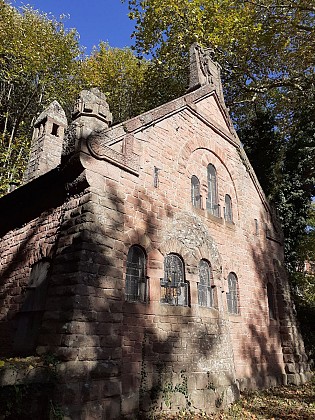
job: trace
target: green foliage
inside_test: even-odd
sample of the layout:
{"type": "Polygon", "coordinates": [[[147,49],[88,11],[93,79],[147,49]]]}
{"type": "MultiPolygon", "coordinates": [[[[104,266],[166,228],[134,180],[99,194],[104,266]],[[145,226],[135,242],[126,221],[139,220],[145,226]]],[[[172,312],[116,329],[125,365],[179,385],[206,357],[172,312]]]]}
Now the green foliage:
{"type": "MultiPolygon", "coordinates": [[[[177,73],[188,73],[188,48],[194,42],[198,42],[204,46],[211,46],[215,51],[218,60],[223,67],[224,81],[227,101],[236,117],[242,121],[244,114],[244,108],[251,108],[253,102],[260,100],[284,111],[289,108],[293,95],[288,95],[288,92],[306,90],[314,80],[313,65],[314,43],[314,7],[309,1],[285,0],[281,3],[271,0],[266,0],[258,2],[225,0],[148,0],[144,2],[140,0],[129,0],[130,17],[136,21],[135,40],[138,53],[143,54],[151,53],[162,77],[169,73],[170,68],[177,73]]],[[[169,98],[178,93],[169,91],[169,98]]],[[[185,83],[185,77],[181,77],[181,81],[185,83]]],[[[187,87],[183,84],[182,91],[187,87]]]]}
{"type": "Polygon", "coordinates": [[[109,105],[114,118],[114,122],[120,122],[138,114],[145,110],[145,102],[143,101],[144,93],[144,83],[145,75],[149,65],[147,61],[143,59],[136,58],[132,51],[128,48],[121,49],[117,48],[111,48],[107,43],[101,42],[98,48],[95,48],[90,57],[87,57],[82,64],[81,73],[82,85],[88,88],[96,86],[106,94],[109,105]]]}
{"type": "Polygon", "coordinates": [[[251,162],[262,187],[267,196],[272,199],[276,192],[281,178],[281,166],[283,161],[285,144],[284,140],[280,134],[276,129],[275,124],[275,119],[267,109],[263,110],[257,109],[253,117],[248,119],[238,133],[250,162],[251,162]]]}
{"type": "Polygon", "coordinates": [[[9,183],[19,183],[28,155],[31,136],[31,127],[33,118],[47,106],[52,100],[56,99],[67,109],[74,100],[78,90],[78,84],[75,76],[79,63],[76,59],[80,54],[80,50],[77,38],[77,33],[73,30],[66,32],[63,23],[45,14],[41,14],[29,7],[25,7],[22,13],[2,0],[0,4],[0,145],[0,194],[7,192],[9,183]]]}

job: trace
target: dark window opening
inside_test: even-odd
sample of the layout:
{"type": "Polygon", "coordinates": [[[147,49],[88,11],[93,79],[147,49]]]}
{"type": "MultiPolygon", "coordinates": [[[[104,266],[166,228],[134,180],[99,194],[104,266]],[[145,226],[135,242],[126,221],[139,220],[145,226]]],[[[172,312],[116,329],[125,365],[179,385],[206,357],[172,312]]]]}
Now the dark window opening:
{"type": "Polygon", "coordinates": [[[50,266],[50,262],[47,260],[42,260],[34,265],[31,270],[29,282],[26,288],[25,297],[20,311],[17,315],[17,327],[14,339],[13,349],[15,353],[24,356],[34,354],[36,347],[42,321],[42,317],[45,309],[47,287],[48,285],[48,274],[50,266]]]}
{"type": "Polygon", "coordinates": [[[217,176],[215,167],[211,164],[209,164],[207,168],[207,175],[208,189],[207,206],[207,210],[212,214],[217,217],[220,217],[220,206],[218,203],[217,181],[217,176]]]}
{"type": "Polygon", "coordinates": [[[239,314],[238,290],[238,283],[236,275],[234,273],[230,273],[228,276],[228,291],[226,295],[227,296],[227,300],[228,312],[231,314],[239,314]]]}
{"type": "Polygon", "coordinates": [[[212,286],[213,282],[213,276],[211,266],[207,260],[201,260],[199,264],[199,272],[198,295],[198,302],[200,306],[207,307],[214,307],[214,290],[212,286]]]}
{"type": "Polygon", "coordinates": [[[167,254],[164,260],[164,277],[161,281],[161,303],[164,303],[177,306],[188,306],[188,283],[185,281],[184,264],[182,260],[178,255],[174,254],[167,254]]]}
{"type": "Polygon", "coordinates": [[[146,274],[146,256],[144,250],[140,247],[134,244],[129,250],[127,258],[126,277],[125,291],[126,301],[137,301],[146,302],[148,297],[148,280],[146,274]]]}
{"type": "Polygon", "coordinates": [[[227,193],[225,196],[225,201],[224,216],[225,220],[229,222],[233,222],[232,206],[232,202],[231,198],[227,193]]]}
{"type": "Polygon", "coordinates": [[[59,135],[58,130],[59,132],[59,125],[58,125],[54,123],[53,122],[51,134],[54,136],[58,137],[59,135]]]}
{"type": "Polygon", "coordinates": [[[271,319],[276,319],[275,299],[274,294],[274,289],[273,285],[269,282],[267,284],[267,297],[268,301],[269,317],[271,319]]]}
{"type": "Polygon", "coordinates": [[[255,235],[257,235],[258,237],[259,231],[258,220],[256,219],[254,219],[255,225],[255,235]]]}
{"type": "Polygon", "coordinates": [[[194,175],[193,175],[191,179],[191,201],[193,206],[197,208],[201,208],[201,203],[200,186],[200,182],[198,178],[194,175]]]}

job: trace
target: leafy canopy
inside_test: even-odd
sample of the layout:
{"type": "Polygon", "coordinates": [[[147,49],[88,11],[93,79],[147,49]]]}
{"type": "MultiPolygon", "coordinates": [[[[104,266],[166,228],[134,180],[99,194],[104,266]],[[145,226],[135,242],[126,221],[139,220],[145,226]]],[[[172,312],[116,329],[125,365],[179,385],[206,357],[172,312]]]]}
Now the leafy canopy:
{"type": "Polygon", "coordinates": [[[0,134],[0,192],[5,193],[8,189],[8,185],[13,182],[19,183],[27,158],[31,136],[30,131],[32,120],[39,112],[53,100],[57,99],[66,108],[73,99],[77,91],[76,76],[79,62],[75,59],[81,54],[76,30],[66,31],[62,23],[45,14],[42,14],[26,6],[21,13],[13,7],[1,0],[0,5],[0,134]]]}
{"type": "Polygon", "coordinates": [[[118,48],[111,48],[107,43],[101,42],[97,48],[95,48],[90,57],[87,57],[82,63],[81,71],[82,85],[86,87],[90,87],[97,86],[100,90],[106,94],[109,105],[114,117],[114,121],[119,122],[127,119],[144,111],[143,93],[145,76],[148,66],[148,61],[137,58],[129,48],[120,49],[118,48]]]}

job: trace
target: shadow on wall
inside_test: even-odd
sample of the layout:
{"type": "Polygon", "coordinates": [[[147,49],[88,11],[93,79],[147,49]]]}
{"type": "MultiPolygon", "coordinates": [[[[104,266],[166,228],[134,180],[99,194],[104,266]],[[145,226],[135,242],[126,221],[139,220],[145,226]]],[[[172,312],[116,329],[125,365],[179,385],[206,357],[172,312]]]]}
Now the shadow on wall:
{"type": "Polygon", "coordinates": [[[61,207],[67,197],[63,186],[56,176],[56,171],[53,171],[34,183],[33,188],[29,185],[24,186],[8,195],[1,198],[0,218],[3,222],[0,228],[1,241],[0,262],[0,294],[1,298],[0,321],[0,335],[1,339],[0,352],[1,356],[11,356],[15,353],[12,348],[15,332],[18,326],[17,314],[23,305],[26,311],[30,309],[26,301],[31,299],[26,298],[27,291],[25,286],[30,286],[29,279],[32,266],[38,261],[44,258],[51,257],[55,251],[57,233],[63,214],[61,207]]]}
{"type": "MultiPolygon", "coordinates": [[[[247,336],[243,338],[242,351],[244,359],[248,360],[250,364],[247,377],[252,378],[246,382],[241,384],[241,388],[262,387],[275,386],[283,383],[284,366],[283,361],[281,331],[280,307],[282,299],[280,290],[281,285],[276,277],[273,262],[273,258],[277,258],[275,251],[270,247],[277,248],[282,246],[266,238],[263,241],[261,237],[257,236],[252,241],[250,245],[252,261],[254,261],[255,277],[259,279],[259,283],[256,288],[251,299],[247,304],[250,311],[247,318],[251,321],[249,322],[247,336]],[[261,244],[265,241],[269,242],[268,249],[264,249],[261,244]]],[[[259,235],[266,235],[266,231],[262,230],[259,235]]]]}
{"type": "MultiPolygon", "coordinates": [[[[117,190],[114,184],[108,184],[105,196],[90,188],[86,188],[65,202],[62,208],[63,217],[59,219],[61,224],[56,231],[54,251],[51,255],[47,296],[37,347],[38,354],[52,354],[61,361],[57,368],[57,385],[53,398],[62,408],[65,415],[84,418],[121,418],[121,406],[125,413],[142,409],[177,408],[172,403],[182,406],[204,405],[221,407],[225,398],[215,382],[217,377],[200,364],[200,360],[220,358],[220,343],[223,324],[219,321],[203,330],[191,321],[191,308],[167,308],[175,314],[164,316],[165,323],[154,314],[151,304],[126,304],[124,293],[124,267],[129,246],[134,244],[132,237],[129,244],[124,243],[126,194],[117,190]],[[189,389],[204,391],[205,396],[189,393],[189,389]],[[192,375],[192,369],[196,370],[197,374],[192,375]],[[189,340],[183,340],[183,333],[189,340]]],[[[173,214],[166,203],[160,202],[161,208],[156,208],[154,202],[144,195],[136,201],[134,211],[142,214],[143,224],[137,233],[139,239],[144,234],[150,236],[153,249],[157,249],[157,230],[161,223],[158,216],[162,208],[168,218],[173,214]]],[[[14,261],[6,267],[5,278],[25,269],[24,250],[31,251],[28,246],[36,237],[36,231],[30,231],[18,249],[14,261]]],[[[228,366],[223,374],[226,385],[230,385],[234,380],[228,366]]],[[[10,320],[7,329],[13,330],[10,320]]],[[[47,214],[38,217],[44,221],[47,214]]],[[[17,291],[17,303],[21,299],[17,291]]],[[[17,308],[13,304],[12,311],[17,308]]],[[[37,242],[39,248],[43,245],[37,242]]]]}

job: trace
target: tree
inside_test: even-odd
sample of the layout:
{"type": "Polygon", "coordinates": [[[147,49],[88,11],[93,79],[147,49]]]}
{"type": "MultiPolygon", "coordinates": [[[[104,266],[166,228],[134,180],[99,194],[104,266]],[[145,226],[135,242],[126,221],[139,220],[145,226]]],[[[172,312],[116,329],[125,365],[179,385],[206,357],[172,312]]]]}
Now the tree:
{"type": "MultiPolygon", "coordinates": [[[[223,67],[224,84],[227,103],[231,108],[236,122],[241,125],[245,115],[254,102],[260,101],[264,104],[276,109],[275,114],[284,127],[291,110],[292,92],[306,91],[314,81],[314,67],[313,60],[315,49],[315,31],[314,26],[315,8],[309,0],[284,0],[280,2],[275,0],[252,1],[214,0],[129,0],[130,17],[136,20],[136,29],[134,35],[136,42],[136,49],[139,54],[151,53],[155,64],[159,69],[159,74],[168,73],[170,67],[187,76],[182,78],[182,93],[187,86],[188,62],[188,48],[194,41],[214,49],[218,60],[223,67]]],[[[174,92],[170,91],[168,100],[173,96],[174,92]]]]}
{"type": "Polygon", "coordinates": [[[286,146],[285,155],[283,163],[283,178],[278,189],[278,195],[274,197],[278,205],[286,241],[286,247],[287,261],[292,271],[295,271],[295,267],[299,260],[299,243],[303,239],[308,222],[309,212],[311,208],[312,199],[315,195],[315,85],[309,91],[299,98],[299,106],[296,106],[292,116],[292,125],[290,135],[286,140],[286,146]]]}
{"type": "Polygon", "coordinates": [[[88,88],[96,85],[100,90],[106,94],[115,122],[120,122],[138,114],[144,111],[145,107],[144,79],[149,64],[146,60],[137,58],[129,48],[120,49],[118,48],[111,48],[107,43],[101,42],[98,48],[95,48],[90,57],[88,57],[82,62],[81,73],[82,85],[88,88]]]}
{"type": "Polygon", "coordinates": [[[40,13],[28,7],[24,8],[22,13],[2,0],[0,4],[0,126],[1,133],[0,142],[0,192],[5,193],[8,189],[8,185],[12,182],[19,183],[27,159],[31,135],[30,130],[33,118],[55,98],[65,107],[68,107],[69,103],[74,101],[78,88],[75,77],[77,73],[76,69],[79,64],[75,59],[80,55],[77,34],[74,30],[67,32],[62,23],[49,16],[40,13]]]}
{"type": "Polygon", "coordinates": [[[248,119],[243,125],[242,129],[239,130],[238,134],[243,143],[245,151],[249,159],[252,164],[256,174],[265,193],[270,200],[274,199],[278,192],[279,185],[282,184],[282,167],[285,150],[285,143],[283,138],[275,126],[275,119],[267,109],[256,109],[253,117],[248,119]]]}

